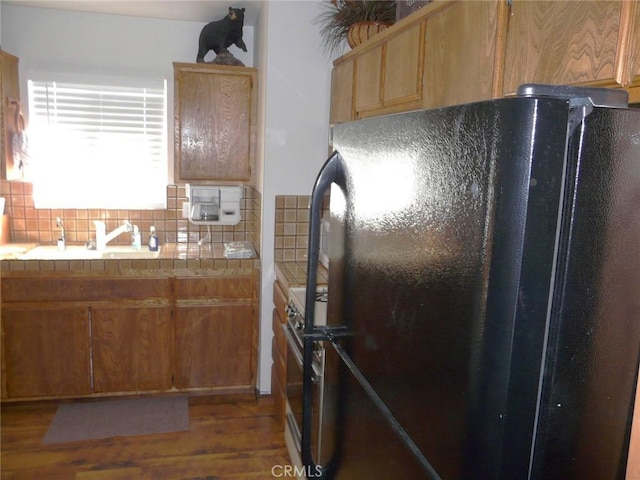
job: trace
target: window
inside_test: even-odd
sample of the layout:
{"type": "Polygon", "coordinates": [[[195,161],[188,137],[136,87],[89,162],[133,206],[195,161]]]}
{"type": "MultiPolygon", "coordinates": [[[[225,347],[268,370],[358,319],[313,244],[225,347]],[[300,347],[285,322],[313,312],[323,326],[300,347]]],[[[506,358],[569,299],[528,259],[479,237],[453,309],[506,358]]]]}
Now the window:
{"type": "Polygon", "coordinates": [[[29,152],[31,160],[27,172],[27,178],[32,179],[35,208],[78,208],[133,209],[166,208],[167,161],[166,80],[150,86],[110,86],[29,80],[28,87],[30,120],[29,133],[29,152]]]}

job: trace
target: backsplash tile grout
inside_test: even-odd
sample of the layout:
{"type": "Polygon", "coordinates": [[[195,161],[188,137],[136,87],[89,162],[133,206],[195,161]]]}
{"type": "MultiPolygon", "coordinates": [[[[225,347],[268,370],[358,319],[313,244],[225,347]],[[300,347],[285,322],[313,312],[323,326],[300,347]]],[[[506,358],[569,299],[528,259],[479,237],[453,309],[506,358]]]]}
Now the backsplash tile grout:
{"type": "MultiPolygon", "coordinates": [[[[182,203],[187,201],[186,189],[184,185],[167,185],[167,210],[53,209],[37,209],[33,206],[32,183],[0,180],[0,196],[6,198],[5,212],[10,217],[10,242],[21,243],[55,244],[61,231],[56,227],[56,217],[60,217],[65,229],[65,236],[68,244],[82,245],[95,236],[94,220],[104,220],[109,232],[127,220],[140,228],[144,245],[148,240],[150,227],[154,226],[162,243],[196,243],[208,234],[207,226],[195,225],[182,218],[182,203]]],[[[250,186],[245,186],[241,208],[241,222],[235,226],[210,226],[211,243],[219,243],[229,241],[251,241],[260,255],[261,203],[261,194],[250,186]]],[[[127,235],[121,235],[110,243],[116,245],[124,245],[131,242],[127,235]]]]}
{"type": "MultiPolygon", "coordinates": [[[[307,195],[298,196],[278,195],[276,199],[275,224],[274,255],[275,262],[306,262],[308,256],[310,205],[311,196],[307,195]]],[[[329,198],[326,194],[323,203],[323,211],[328,210],[329,206],[329,198]]]]}

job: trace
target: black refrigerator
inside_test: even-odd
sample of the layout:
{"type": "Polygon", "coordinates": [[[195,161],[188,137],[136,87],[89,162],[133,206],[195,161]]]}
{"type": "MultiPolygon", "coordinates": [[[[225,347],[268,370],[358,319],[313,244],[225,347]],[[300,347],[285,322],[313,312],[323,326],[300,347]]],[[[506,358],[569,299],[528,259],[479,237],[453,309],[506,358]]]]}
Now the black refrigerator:
{"type": "Polygon", "coordinates": [[[334,126],[332,136],[333,152],[318,175],[312,194],[306,305],[314,302],[323,196],[330,192],[330,228],[328,318],[325,326],[314,325],[313,308],[306,309],[302,458],[308,478],[340,479],[521,479],[604,480],[625,478],[640,351],[640,110],[626,107],[626,92],[526,84],[511,98],[360,120],[334,126]],[[320,345],[326,352],[321,404],[311,400],[313,385],[319,381],[310,368],[313,352],[320,345]]]}

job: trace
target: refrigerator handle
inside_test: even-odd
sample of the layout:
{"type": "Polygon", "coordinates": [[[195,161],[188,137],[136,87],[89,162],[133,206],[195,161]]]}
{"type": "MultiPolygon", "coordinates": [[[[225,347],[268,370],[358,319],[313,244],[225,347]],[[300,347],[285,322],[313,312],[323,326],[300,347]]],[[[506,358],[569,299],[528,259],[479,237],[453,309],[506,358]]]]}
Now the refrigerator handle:
{"type": "Polygon", "coordinates": [[[317,285],[317,275],[319,259],[321,219],[323,200],[325,194],[333,183],[341,188],[346,197],[347,189],[344,160],[336,150],[327,160],[321,169],[315,182],[311,197],[309,228],[309,242],[307,264],[307,279],[305,305],[305,318],[303,364],[303,411],[302,434],[302,461],[306,472],[313,472],[317,478],[324,478],[324,473],[322,467],[315,463],[311,450],[311,442],[313,413],[313,387],[314,379],[313,362],[314,340],[312,336],[315,320],[315,296],[317,285]]]}
{"type": "Polygon", "coordinates": [[[319,260],[321,221],[323,199],[325,194],[332,184],[338,185],[347,198],[347,189],[344,162],[339,152],[335,151],[324,164],[318,175],[312,191],[310,210],[309,231],[309,242],[307,264],[307,283],[305,303],[305,334],[310,334],[314,326],[314,314],[315,296],[317,285],[317,273],[319,260]]]}

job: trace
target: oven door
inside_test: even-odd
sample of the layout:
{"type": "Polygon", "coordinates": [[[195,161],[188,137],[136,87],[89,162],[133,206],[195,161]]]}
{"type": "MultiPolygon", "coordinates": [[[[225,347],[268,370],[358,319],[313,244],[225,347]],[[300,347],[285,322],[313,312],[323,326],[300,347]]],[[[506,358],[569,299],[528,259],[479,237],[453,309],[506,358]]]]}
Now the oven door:
{"type": "MultiPolygon", "coordinates": [[[[284,324],[283,328],[287,342],[287,369],[286,390],[288,406],[287,415],[287,424],[298,451],[301,452],[301,437],[303,418],[303,351],[292,330],[291,326],[284,324]]],[[[314,352],[313,373],[313,417],[311,437],[312,450],[319,458],[321,447],[320,441],[321,433],[324,381],[324,349],[319,346],[314,352]]]]}

